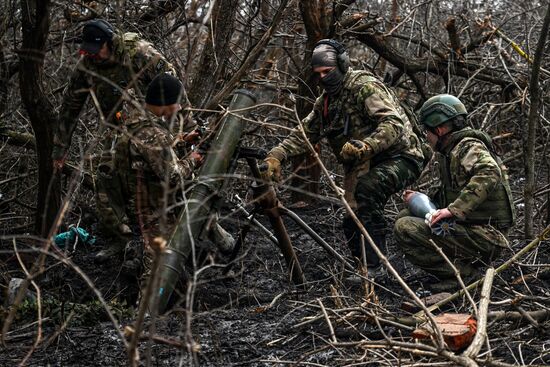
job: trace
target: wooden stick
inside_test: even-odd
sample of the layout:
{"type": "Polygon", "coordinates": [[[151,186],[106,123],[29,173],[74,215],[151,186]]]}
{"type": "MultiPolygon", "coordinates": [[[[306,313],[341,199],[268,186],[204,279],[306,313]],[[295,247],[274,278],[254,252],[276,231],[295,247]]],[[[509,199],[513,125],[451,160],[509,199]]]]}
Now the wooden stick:
{"type": "Polygon", "coordinates": [[[495,272],[494,268],[488,268],[485,276],[480,298],[479,308],[477,314],[477,332],[470,346],[463,352],[463,356],[466,356],[475,359],[479,353],[487,337],[488,308],[490,301],[490,294],[494,278],[495,272]]]}
{"type": "Polygon", "coordinates": [[[338,342],[332,324],[324,306],[321,300],[320,299],[316,299],[319,304],[324,316],[326,321],[329,328],[330,333],[330,337],[333,343],[337,343],[338,342]]]}

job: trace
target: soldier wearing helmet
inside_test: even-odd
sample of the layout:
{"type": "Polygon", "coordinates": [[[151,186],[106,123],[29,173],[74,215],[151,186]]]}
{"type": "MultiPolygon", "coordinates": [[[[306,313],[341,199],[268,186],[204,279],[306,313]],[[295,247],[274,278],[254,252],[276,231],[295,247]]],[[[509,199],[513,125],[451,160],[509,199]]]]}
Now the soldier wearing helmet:
{"type": "MultiPolygon", "coordinates": [[[[397,243],[411,262],[437,277],[438,281],[430,285],[435,291],[451,290],[458,286],[453,270],[435,250],[430,242],[431,239],[441,248],[459,270],[463,279],[467,281],[480,275],[479,268],[488,263],[504,248],[509,247],[505,234],[514,223],[515,218],[511,193],[506,169],[494,151],[491,138],[485,133],[466,126],[467,111],[463,103],[453,95],[443,94],[432,97],[425,102],[420,111],[420,120],[427,132],[427,139],[432,148],[436,151],[441,184],[434,201],[439,209],[429,219],[428,224],[421,218],[413,217],[408,210],[401,211],[395,224],[394,232],[397,243]],[[431,227],[444,219],[452,219],[456,222],[449,235],[443,237],[432,234],[431,227]]],[[[407,190],[404,195],[406,203],[411,197],[413,192],[407,190]]]]}
{"type": "MultiPolygon", "coordinates": [[[[422,169],[424,155],[421,149],[420,142],[413,130],[411,122],[393,92],[370,72],[352,70],[345,47],[335,40],[319,40],[313,51],[311,62],[312,69],[318,76],[323,92],[316,100],[313,110],[302,122],[307,138],[314,144],[326,138],[336,157],[343,165],[345,173],[343,184],[346,198],[379,248],[384,251],[386,239],[387,222],[384,217],[384,208],[391,195],[402,190],[417,179],[422,169]]],[[[297,127],[284,141],[270,151],[265,161],[267,169],[264,175],[267,179],[278,178],[280,174],[281,162],[290,157],[306,152],[307,148],[301,131],[297,127]]],[[[354,257],[361,258],[362,248],[361,234],[352,218],[346,216],[343,221],[344,234],[354,257]]],[[[367,242],[366,249],[367,264],[371,270],[379,266],[379,258],[367,242]]]]}

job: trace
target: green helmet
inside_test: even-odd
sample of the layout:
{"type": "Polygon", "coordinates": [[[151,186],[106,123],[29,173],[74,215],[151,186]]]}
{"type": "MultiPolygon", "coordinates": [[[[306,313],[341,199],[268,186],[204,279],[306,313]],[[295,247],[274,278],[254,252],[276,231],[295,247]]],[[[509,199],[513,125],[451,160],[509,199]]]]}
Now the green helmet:
{"type": "Polygon", "coordinates": [[[463,115],[466,116],[467,112],[464,105],[457,97],[447,94],[441,94],[430,98],[424,103],[419,112],[421,123],[430,127],[436,127],[457,116],[463,115]]]}

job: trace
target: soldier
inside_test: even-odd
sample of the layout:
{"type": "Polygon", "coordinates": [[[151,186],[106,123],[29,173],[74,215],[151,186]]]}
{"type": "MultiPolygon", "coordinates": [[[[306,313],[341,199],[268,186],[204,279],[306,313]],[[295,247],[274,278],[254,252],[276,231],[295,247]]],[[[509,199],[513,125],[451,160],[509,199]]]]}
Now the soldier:
{"type": "MultiPolygon", "coordinates": [[[[434,241],[454,263],[466,282],[480,275],[478,269],[481,264],[488,263],[508,244],[505,234],[514,222],[514,209],[506,169],[494,151],[491,138],[484,132],[466,127],[467,110],[460,100],[452,95],[442,94],[431,98],[425,102],[420,111],[420,120],[427,131],[427,140],[436,151],[440,174],[441,184],[435,200],[439,208],[428,220],[429,225],[421,218],[412,217],[407,209],[400,213],[395,225],[394,232],[397,243],[411,262],[437,277],[440,281],[431,285],[432,290],[438,291],[450,290],[458,286],[453,270],[435,250],[429,240],[434,241]],[[443,237],[433,235],[430,228],[445,218],[455,219],[456,223],[450,235],[443,237]]],[[[404,199],[408,202],[413,192],[405,191],[404,199]]]]}
{"type": "MultiPolygon", "coordinates": [[[[149,245],[154,238],[159,236],[168,239],[172,233],[181,206],[183,190],[191,177],[195,168],[202,162],[202,156],[193,150],[185,157],[179,158],[173,147],[175,140],[170,131],[170,122],[181,108],[179,101],[182,97],[183,87],[181,82],[172,75],[162,73],[153,79],[147,90],[145,100],[145,110],[132,108],[124,120],[123,135],[117,140],[114,157],[114,169],[121,183],[122,198],[115,197],[116,192],[107,192],[109,201],[119,201],[125,203],[125,210],[128,214],[128,227],[139,227],[145,244],[145,273],[146,277],[152,254],[149,245]]],[[[234,245],[234,239],[216,222],[208,230],[208,237],[224,253],[230,252],[234,245]]],[[[125,245],[131,238],[127,236],[120,245],[125,245]]],[[[132,262],[139,259],[128,259],[132,262]]]]}
{"type": "MultiPolygon", "coordinates": [[[[119,183],[112,179],[111,151],[114,144],[115,131],[109,129],[120,125],[120,114],[123,92],[133,88],[138,95],[143,95],[147,86],[159,72],[167,72],[175,75],[175,70],[151,44],[143,40],[135,33],[123,33],[116,31],[107,21],[96,19],[85,24],[83,28],[83,41],[80,47],[81,58],[72,73],[64,97],[54,138],[53,160],[55,169],[61,169],[66,158],[78,117],[92,90],[100,109],[100,113],[107,128],[102,137],[103,149],[97,171],[96,203],[101,224],[107,234],[115,237],[129,233],[129,229],[122,224],[124,215],[120,203],[108,203],[106,193],[118,190],[119,183]],[[118,227],[117,233],[109,233],[109,228],[118,227]]],[[[120,247],[110,245],[96,256],[97,262],[102,262],[122,251],[120,247]]]]}
{"type": "MultiPolygon", "coordinates": [[[[343,164],[345,172],[344,185],[346,199],[358,212],[358,216],[378,247],[385,252],[386,234],[386,221],[384,217],[384,208],[391,195],[403,189],[417,179],[422,169],[423,155],[418,138],[413,131],[409,120],[393,92],[368,71],[352,71],[346,50],[339,42],[328,39],[319,41],[313,51],[311,62],[313,70],[320,78],[320,84],[325,91],[316,99],[313,110],[302,122],[306,137],[314,144],[326,137],[337,159],[343,164]]],[[[306,152],[307,148],[300,130],[296,127],[284,141],[270,151],[265,161],[267,168],[265,177],[279,179],[281,162],[290,157],[306,152]]],[[[345,216],[343,223],[344,233],[353,256],[361,258],[361,234],[351,217],[345,216]]],[[[371,269],[379,266],[379,258],[367,242],[366,249],[367,264],[371,269]]]]}

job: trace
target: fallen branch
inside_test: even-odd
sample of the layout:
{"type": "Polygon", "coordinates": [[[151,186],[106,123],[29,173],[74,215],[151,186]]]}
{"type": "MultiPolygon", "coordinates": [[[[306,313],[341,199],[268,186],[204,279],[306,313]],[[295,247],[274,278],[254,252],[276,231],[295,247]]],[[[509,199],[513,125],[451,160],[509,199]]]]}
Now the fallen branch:
{"type": "Polygon", "coordinates": [[[461,355],[476,359],[487,337],[487,330],[488,308],[490,301],[490,293],[493,282],[495,271],[493,268],[489,268],[486,273],[481,293],[479,307],[477,314],[477,332],[470,346],[461,355]]]}
{"type": "Polygon", "coordinates": [[[316,299],[319,304],[322,312],[327,323],[328,327],[330,331],[330,337],[332,341],[332,342],[337,343],[338,341],[335,334],[334,329],[331,322],[326,310],[321,300],[320,299],[316,299]]]}

